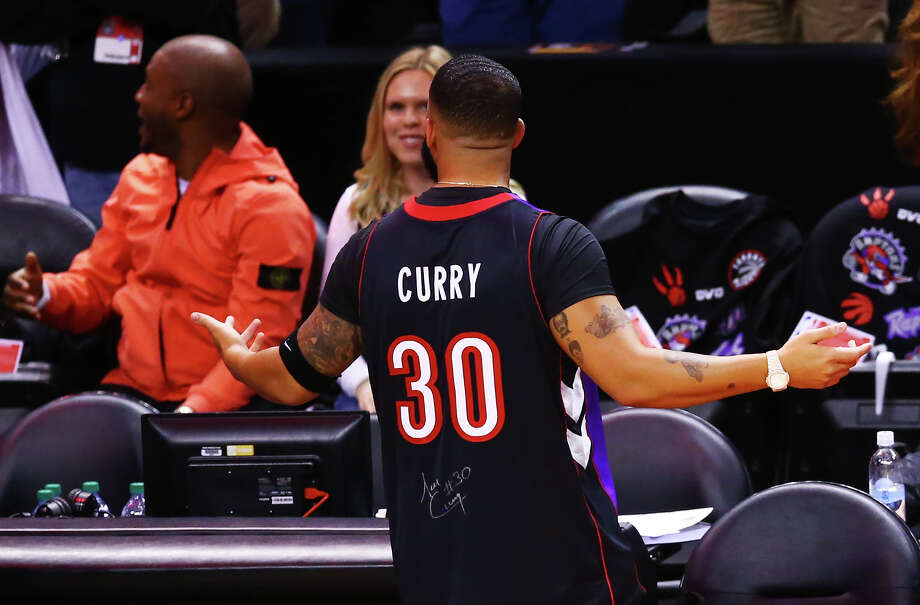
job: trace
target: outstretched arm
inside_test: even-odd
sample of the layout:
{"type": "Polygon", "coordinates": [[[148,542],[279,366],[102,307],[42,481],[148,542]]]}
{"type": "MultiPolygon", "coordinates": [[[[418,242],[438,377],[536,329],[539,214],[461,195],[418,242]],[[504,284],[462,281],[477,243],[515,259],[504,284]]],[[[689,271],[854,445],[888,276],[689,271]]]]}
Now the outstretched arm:
{"type": "MultiPolygon", "coordinates": [[[[768,361],[763,353],[721,357],[648,348],[642,345],[616,297],[606,295],[588,298],[570,306],[550,320],[551,330],[558,344],[610,395],[622,404],[646,407],[682,407],[764,388],[768,361]]],[[[818,342],[843,331],[845,323],[808,331],[791,339],[778,351],[781,362],[790,376],[790,385],[799,388],[823,388],[837,383],[869,348],[869,344],[847,348],[821,346],[818,342]]]]}
{"type": "MultiPolygon", "coordinates": [[[[229,317],[223,323],[203,313],[192,313],[192,321],[208,329],[226,365],[235,378],[249,386],[266,399],[286,405],[299,405],[314,398],[316,393],[302,386],[291,376],[281,359],[278,347],[262,349],[263,334],[257,333],[260,323],[257,318],[240,334],[233,328],[233,318],[229,317]]],[[[359,326],[341,319],[327,310],[320,303],[300,327],[297,334],[297,343],[301,354],[317,372],[330,377],[338,376],[361,352],[363,347],[359,326]]]]}

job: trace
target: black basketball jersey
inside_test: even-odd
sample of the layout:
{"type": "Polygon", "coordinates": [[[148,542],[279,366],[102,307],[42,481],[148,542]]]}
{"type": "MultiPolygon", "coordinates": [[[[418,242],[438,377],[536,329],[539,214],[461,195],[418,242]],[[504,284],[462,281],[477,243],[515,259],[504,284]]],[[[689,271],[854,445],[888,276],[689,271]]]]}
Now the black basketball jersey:
{"type": "Polygon", "coordinates": [[[903,187],[895,189],[874,187],[833,207],[817,224],[807,240],[803,253],[796,292],[796,313],[792,320],[796,322],[804,311],[812,311],[834,319],[843,320],[876,336],[876,344],[883,344],[900,359],[913,359],[920,356],[920,218],[920,187],[903,187]]]}
{"type": "MultiPolygon", "coordinates": [[[[619,604],[644,602],[646,598],[613,505],[592,462],[592,440],[586,419],[580,372],[560,350],[550,332],[538,292],[546,275],[534,275],[532,249],[546,237],[539,224],[560,219],[538,210],[505,189],[450,188],[430,190],[356,235],[338,256],[321,301],[332,312],[360,325],[382,433],[384,473],[393,552],[403,604],[619,604]]],[[[605,276],[603,284],[585,287],[580,298],[612,291],[605,276]]],[[[554,266],[575,269],[578,265],[560,251],[554,266]]],[[[603,253],[591,237],[601,262],[603,253]]]]}

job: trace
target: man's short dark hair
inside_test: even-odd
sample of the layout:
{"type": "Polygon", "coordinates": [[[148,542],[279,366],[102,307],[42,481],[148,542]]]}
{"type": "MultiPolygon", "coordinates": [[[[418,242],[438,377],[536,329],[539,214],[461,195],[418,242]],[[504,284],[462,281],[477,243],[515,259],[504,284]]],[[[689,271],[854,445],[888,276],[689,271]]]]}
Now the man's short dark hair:
{"type": "Polygon", "coordinates": [[[460,55],[445,63],[434,76],[429,93],[429,97],[439,116],[463,134],[486,138],[495,137],[507,138],[513,135],[520,115],[522,97],[519,82],[510,70],[495,61],[479,55],[460,55]]]}

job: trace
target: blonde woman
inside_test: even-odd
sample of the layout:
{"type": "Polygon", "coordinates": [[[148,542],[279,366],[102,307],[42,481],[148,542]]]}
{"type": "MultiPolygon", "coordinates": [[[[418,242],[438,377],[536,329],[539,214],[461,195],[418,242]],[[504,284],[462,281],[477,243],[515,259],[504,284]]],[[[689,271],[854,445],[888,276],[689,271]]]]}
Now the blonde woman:
{"type": "MultiPolygon", "coordinates": [[[[354,173],[357,182],[347,188],[337,203],[329,226],[322,278],[323,285],[333,261],[341,248],[356,231],[398,207],[406,198],[422,193],[434,184],[423,163],[421,152],[424,136],[429,86],[436,71],[452,57],[443,47],[433,45],[425,48],[413,48],[397,56],[387,67],[380,78],[370,108],[362,154],[363,166],[354,173]]],[[[341,376],[339,383],[345,394],[357,398],[360,409],[375,412],[374,404],[370,389],[366,364],[360,356],[341,376]]]]}

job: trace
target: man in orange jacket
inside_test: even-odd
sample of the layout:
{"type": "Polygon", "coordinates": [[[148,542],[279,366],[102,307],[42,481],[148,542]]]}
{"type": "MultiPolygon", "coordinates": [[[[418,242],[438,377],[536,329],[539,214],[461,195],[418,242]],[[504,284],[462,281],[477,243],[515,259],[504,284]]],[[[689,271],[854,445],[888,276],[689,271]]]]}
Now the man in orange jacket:
{"type": "Polygon", "coordinates": [[[276,149],[266,147],[241,119],[252,93],[252,73],[242,53],[229,42],[210,36],[184,36],[165,44],[152,58],[146,70],[146,80],[135,96],[139,105],[141,154],[127,165],[102,212],[103,223],[90,248],[77,255],[67,273],[43,274],[36,255],[28,253],[25,267],[9,275],[3,294],[3,303],[17,313],[78,334],[97,328],[114,313],[121,317],[122,335],[118,345],[119,366],[107,374],[102,382],[131,388],[158,402],[176,402],[178,412],[231,410],[245,405],[253,392],[229,374],[207,335],[189,328],[188,316],[195,309],[217,316],[232,315],[245,324],[255,317],[267,318],[263,328],[266,340],[278,344],[298,323],[315,241],[315,229],[309,209],[297,192],[297,186],[276,149]]]}

